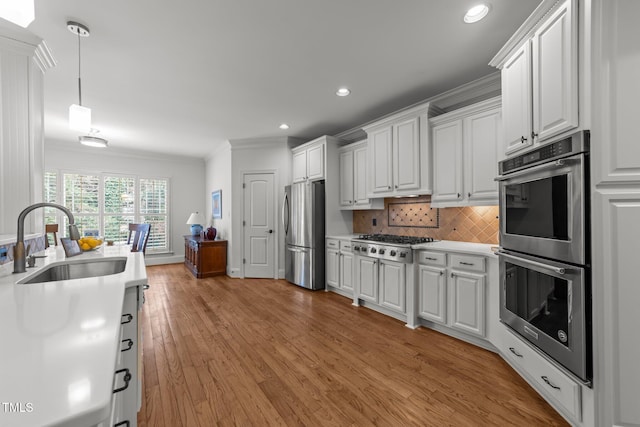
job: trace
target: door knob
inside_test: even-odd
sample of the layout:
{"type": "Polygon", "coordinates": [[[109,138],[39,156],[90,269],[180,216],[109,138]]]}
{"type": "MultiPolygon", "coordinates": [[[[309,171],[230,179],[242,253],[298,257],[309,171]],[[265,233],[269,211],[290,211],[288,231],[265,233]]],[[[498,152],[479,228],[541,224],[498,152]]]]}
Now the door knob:
{"type": "Polygon", "coordinates": [[[266,232],[266,233],[271,234],[273,233],[273,230],[271,229],[267,231],[266,232]]]}

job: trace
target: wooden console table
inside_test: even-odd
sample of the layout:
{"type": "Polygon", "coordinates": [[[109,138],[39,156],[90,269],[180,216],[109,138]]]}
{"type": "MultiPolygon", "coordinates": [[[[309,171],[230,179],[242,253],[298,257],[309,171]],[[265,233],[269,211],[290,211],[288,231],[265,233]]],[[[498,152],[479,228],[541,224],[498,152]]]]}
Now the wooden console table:
{"type": "Polygon", "coordinates": [[[192,273],[197,278],[202,278],[226,274],[227,256],[227,240],[209,240],[203,239],[199,236],[186,235],[185,237],[185,265],[192,273]]]}

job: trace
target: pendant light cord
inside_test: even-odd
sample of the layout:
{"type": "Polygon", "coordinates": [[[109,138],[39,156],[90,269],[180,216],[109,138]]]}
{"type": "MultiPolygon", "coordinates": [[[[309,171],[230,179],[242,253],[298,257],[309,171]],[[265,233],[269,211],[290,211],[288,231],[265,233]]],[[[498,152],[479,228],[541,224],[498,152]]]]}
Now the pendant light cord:
{"type": "Polygon", "coordinates": [[[81,53],[80,28],[77,29],[78,45],[78,85],[79,101],[79,105],[82,106],[82,102],[81,83],[81,53]]]}

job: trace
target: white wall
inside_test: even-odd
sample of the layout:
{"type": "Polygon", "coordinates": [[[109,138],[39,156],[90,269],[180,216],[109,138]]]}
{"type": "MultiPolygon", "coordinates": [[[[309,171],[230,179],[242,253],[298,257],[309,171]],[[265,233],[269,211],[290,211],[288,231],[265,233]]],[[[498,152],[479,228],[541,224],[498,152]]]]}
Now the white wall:
{"type": "Polygon", "coordinates": [[[291,158],[290,145],[299,142],[291,138],[281,137],[283,138],[266,138],[230,141],[231,148],[232,194],[232,208],[233,217],[231,234],[230,249],[228,255],[229,275],[233,277],[243,277],[242,261],[243,257],[243,235],[242,230],[243,208],[243,194],[242,183],[244,174],[250,172],[273,172],[275,176],[274,208],[276,217],[275,226],[276,238],[278,243],[277,256],[277,273],[280,278],[284,278],[284,236],[282,232],[280,213],[280,205],[284,195],[284,186],[290,183],[291,175],[291,158]]]}
{"type": "MultiPolygon", "coordinates": [[[[190,157],[170,156],[160,154],[113,148],[99,149],[56,141],[45,140],[45,170],[56,169],[98,173],[117,173],[151,177],[162,177],[170,179],[170,220],[169,229],[171,254],[146,255],[146,265],[184,262],[184,235],[189,234],[189,226],[185,224],[191,212],[198,211],[202,213],[207,211],[205,200],[205,163],[203,159],[190,157]]],[[[209,193],[209,216],[211,210],[209,193]]]]}
{"type": "Polygon", "coordinates": [[[219,149],[207,157],[205,168],[205,197],[207,225],[211,224],[217,231],[216,239],[228,240],[227,272],[229,275],[229,269],[230,253],[233,249],[232,226],[232,198],[231,147],[228,142],[219,149]],[[222,218],[213,220],[212,216],[212,208],[211,193],[217,190],[222,190],[222,218]]]}

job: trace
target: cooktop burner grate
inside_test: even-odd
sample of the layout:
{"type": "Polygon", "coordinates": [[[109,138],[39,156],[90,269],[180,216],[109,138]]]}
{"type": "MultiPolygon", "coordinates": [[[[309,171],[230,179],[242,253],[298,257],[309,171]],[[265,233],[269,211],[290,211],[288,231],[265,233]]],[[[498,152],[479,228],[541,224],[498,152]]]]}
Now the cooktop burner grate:
{"type": "Polygon", "coordinates": [[[400,244],[413,245],[423,243],[428,243],[436,241],[431,237],[424,237],[402,236],[386,234],[366,234],[358,236],[358,240],[363,240],[375,242],[394,244],[400,244]]]}

